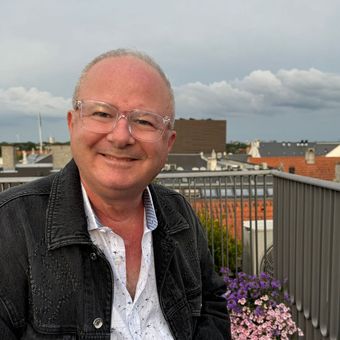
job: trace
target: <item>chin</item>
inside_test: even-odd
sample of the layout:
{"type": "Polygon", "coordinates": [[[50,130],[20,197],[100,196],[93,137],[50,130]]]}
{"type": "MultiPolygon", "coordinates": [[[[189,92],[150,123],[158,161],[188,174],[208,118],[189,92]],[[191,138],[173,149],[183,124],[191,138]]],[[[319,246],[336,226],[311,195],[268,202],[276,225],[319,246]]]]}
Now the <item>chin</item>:
{"type": "Polygon", "coordinates": [[[98,181],[104,187],[110,190],[128,190],[133,188],[135,189],[142,184],[135,181],[131,181],[125,177],[124,176],[122,177],[117,177],[113,179],[106,178],[98,181]]]}

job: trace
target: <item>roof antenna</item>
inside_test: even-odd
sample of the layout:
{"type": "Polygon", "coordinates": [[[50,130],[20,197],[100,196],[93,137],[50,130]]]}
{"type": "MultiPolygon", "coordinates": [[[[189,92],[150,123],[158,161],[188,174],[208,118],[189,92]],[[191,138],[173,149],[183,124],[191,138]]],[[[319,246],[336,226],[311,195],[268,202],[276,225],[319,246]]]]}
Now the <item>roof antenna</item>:
{"type": "Polygon", "coordinates": [[[42,123],[41,114],[39,111],[38,116],[38,123],[39,139],[39,146],[40,144],[39,150],[39,154],[42,154],[43,153],[43,149],[42,134],[42,123]]]}

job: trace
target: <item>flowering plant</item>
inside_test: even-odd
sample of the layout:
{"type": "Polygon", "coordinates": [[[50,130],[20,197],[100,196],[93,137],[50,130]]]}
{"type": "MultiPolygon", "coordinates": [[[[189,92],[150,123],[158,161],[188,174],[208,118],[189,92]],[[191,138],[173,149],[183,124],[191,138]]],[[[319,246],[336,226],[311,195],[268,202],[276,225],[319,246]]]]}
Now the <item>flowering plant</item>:
{"type": "Polygon", "coordinates": [[[283,339],[289,339],[290,336],[297,333],[300,337],[303,335],[302,331],[298,328],[292,318],[290,309],[287,305],[289,302],[289,296],[284,292],[280,281],[274,279],[269,275],[265,273],[255,276],[240,272],[233,277],[231,272],[227,267],[221,270],[228,288],[225,296],[230,314],[232,335],[235,340],[262,339],[262,340],[283,339]]]}

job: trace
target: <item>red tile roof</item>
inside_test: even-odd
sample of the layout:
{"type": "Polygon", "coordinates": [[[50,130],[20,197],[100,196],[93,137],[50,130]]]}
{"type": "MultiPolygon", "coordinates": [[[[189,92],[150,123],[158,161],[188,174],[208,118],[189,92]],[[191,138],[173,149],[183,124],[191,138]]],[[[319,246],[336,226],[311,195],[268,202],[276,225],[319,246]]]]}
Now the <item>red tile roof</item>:
{"type": "Polygon", "coordinates": [[[315,156],[315,164],[307,164],[304,157],[298,156],[288,157],[284,157],[274,157],[248,158],[248,162],[252,164],[260,164],[265,163],[271,168],[279,168],[288,173],[290,168],[294,168],[295,174],[305,176],[312,177],[325,180],[329,180],[333,181],[336,177],[335,172],[335,168],[336,164],[340,164],[340,157],[333,157],[315,156]]]}

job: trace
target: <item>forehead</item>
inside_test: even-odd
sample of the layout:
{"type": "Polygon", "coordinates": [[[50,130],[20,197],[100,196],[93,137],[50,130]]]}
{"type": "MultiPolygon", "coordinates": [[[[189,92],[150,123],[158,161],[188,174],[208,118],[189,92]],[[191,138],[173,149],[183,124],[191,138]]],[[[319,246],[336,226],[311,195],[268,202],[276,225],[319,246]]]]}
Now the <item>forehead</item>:
{"type": "Polygon", "coordinates": [[[146,100],[158,98],[160,100],[169,102],[170,98],[170,91],[164,80],[156,69],[142,60],[132,56],[123,56],[121,57],[113,57],[102,60],[90,68],[80,84],[79,93],[79,98],[96,99],[115,103],[117,99],[115,97],[119,96],[118,100],[127,102],[138,98],[146,100]]]}
{"type": "Polygon", "coordinates": [[[87,75],[85,79],[99,78],[114,77],[128,77],[134,76],[135,79],[142,80],[146,80],[152,78],[156,79],[161,80],[161,78],[157,71],[150,65],[144,61],[136,57],[132,56],[122,56],[118,57],[111,57],[104,59],[100,61],[94,65],[88,70],[87,75]]]}

